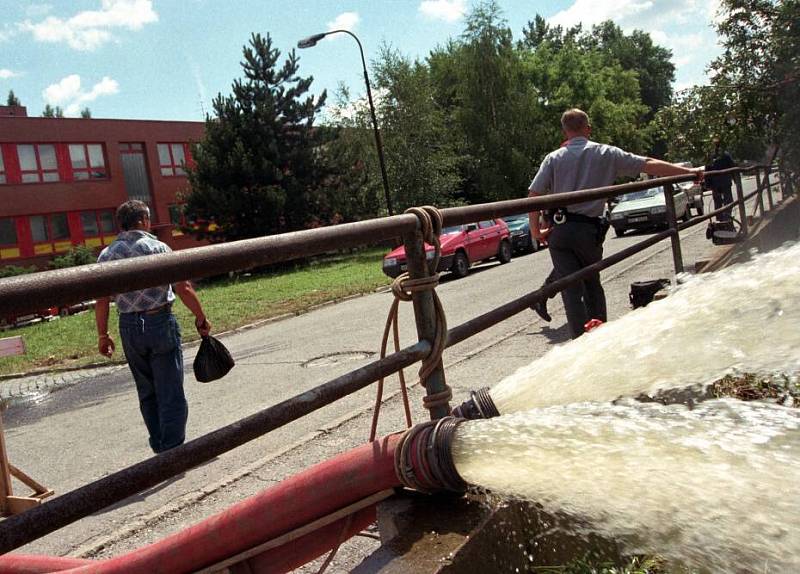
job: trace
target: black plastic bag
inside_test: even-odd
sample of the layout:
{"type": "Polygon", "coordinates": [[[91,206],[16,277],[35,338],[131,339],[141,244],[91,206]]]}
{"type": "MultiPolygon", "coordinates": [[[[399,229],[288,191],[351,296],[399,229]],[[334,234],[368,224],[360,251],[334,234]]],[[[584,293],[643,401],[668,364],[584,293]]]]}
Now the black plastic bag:
{"type": "Polygon", "coordinates": [[[632,283],[630,287],[629,299],[633,309],[646,306],[653,301],[657,292],[670,285],[669,279],[658,279],[654,280],[636,282],[632,283]]]}
{"type": "Polygon", "coordinates": [[[195,378],[200,382],[210,382],[224,377],[232,368],[236,364],[228,350],[219,340],[210,335],[202,336],[202,341],[195,357],[193,367],[195,378]]]}

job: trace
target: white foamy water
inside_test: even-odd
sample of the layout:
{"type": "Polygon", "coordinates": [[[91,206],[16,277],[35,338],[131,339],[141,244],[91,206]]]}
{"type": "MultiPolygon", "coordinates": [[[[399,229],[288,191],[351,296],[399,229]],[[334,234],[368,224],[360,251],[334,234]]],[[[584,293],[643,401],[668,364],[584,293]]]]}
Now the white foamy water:
{"type": "Polygon", "coordinates": [[[712,572],[800,572],[800,411],[779,405],[725,399],[705,402],[692,411],[681,405],[639,404],[583,404],[537,409],[486,420],[468,421],[459,426],[453,444],[455,465],[464,480],[500,493],[540,503],[549,512],[563,512],[585,520],[587,529],[620,541],[629,552],[655,553],[689,567],[712,572]]]}
{"type": "Polygon", "coordinates": [[[600,401],[696,384],[710,383],[729,373],[740,371],[755,373],[796,373],[800,367],[800,243],[756,257],[754,261],[732,267],[716,273],[693,277],[665,298],[608,323],[572,342],[558,347],[505,379],[491,389],[491,395],[501,414],[538,407],[588,401],[600,401]]]}

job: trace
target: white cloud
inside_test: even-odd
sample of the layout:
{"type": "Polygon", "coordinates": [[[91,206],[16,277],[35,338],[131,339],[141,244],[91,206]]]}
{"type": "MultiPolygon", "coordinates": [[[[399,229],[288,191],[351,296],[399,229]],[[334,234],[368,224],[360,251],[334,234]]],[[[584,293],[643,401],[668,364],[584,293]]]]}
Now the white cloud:
{"type": "Polygon", "coordinates": [[[118,82],[108,77],[104,77],[88,91],[82,89],[80,75],[72,74],[49,86],[41,93],[45,102],[53,106],[61,106],[66,116],[78,116],[82,107],[102,96],[112,95],[119,92],[119,86],[118,82]]]}
{"type": "Polygon", "coordinates": [[[676,86],[707,82],[702,68],[721,52],[713,28],[721,0],[574,0],[573,4],[549,18],[548,23],[567,27],[580,24],[586,29],[607,20],[612,20],[626,32],[638,29],[649,33],[655,43],[673,51],[673,62],[676,66],[676,86]]]}
{"type": "Polygon", "coordinates": [[[423,0],[419,6],[418,11],[428,18],[436,20],[443,20],[447,22],[454,22],[461,19],[466,11],[466,0],[423,0]]]}
{"type": "Polygon", "coordinates": [[[0,79],[8,79],[16,77],[18,77],[20,74],[9,69],[4,68],[0,68],[0,79]]]}
{"type": "Polygon", "coordinates": [[[609,19],[619,22],[642,13],[653,7],[653,2],[648,0],[576,0],[570,7],[559,12],[549,19],[549,24],[567,27],[580,23],[586,27],[590,27],[609,19]]]}
{"type": "Polygon", "coordinates": [[[332,21],[328,23],[328,31],[341,29],[353,32],[360,21],[360,15],[356,12],[345,12],[340,14],[332,21]]]}
{"type": "Polygon", "coordinates": [[[92,51],[114,38],[113,33],[116,29],[139,30],[146,24],[158,21],[158,16],[153,8],[151,0],[102,0],[100,10],[89,10],[80,12],[67,19],[50,16],[37,23],[27,20],[19,25],[20,29],[32,33],[35,39],[42,42],[54,43],[65,42],[73,49],[81,51],[92,51]]]}

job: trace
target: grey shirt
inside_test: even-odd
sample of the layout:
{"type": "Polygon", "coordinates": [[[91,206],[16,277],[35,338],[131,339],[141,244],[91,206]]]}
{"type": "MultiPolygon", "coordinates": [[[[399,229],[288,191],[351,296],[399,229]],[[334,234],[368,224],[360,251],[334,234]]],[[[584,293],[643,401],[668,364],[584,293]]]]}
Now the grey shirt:
{"type": "MultiPolygon", "coordinates": [[[[560,193],[609,186],[620,176],[636,176],[642,172],[647,158],[627,152],[619,148],[590,141],[583,137],[573,137],[564,146],[546,155],[528,190],[540,195],[551,193],[560,193]]],[[[568,211],[592,217],[603,216],[605,199],[600,199],[571,205],[567,207],[568,211]]]]}

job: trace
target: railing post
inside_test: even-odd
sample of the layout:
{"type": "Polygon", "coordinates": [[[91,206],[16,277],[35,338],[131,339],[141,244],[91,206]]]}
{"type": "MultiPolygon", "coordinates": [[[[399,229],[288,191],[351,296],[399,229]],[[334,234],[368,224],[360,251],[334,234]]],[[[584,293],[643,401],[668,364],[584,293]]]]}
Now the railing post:
{"type": "Polygon", "coordinates": [[[737,172],[734,176],[734,180],[736,188],[738,206],[741,225],[741,232],[744,236],[748,233],[748,229],[746,209],[744,198],[743,188],[741,178],[741,172],[737,172]]]}
{"type": "MultiPolygon", "coordinates": [[[[418,337],[420,341],[424,340],[433,345],[436,334],[436,314],[432,290],[424,290],[411,293],[418,337]]],[[[418,226],[414,232],[407,234],[403,238],[407,260],[408,272],[411,279],[420,279],[431,275],[427,262],[422,231],[418,226]]],[[[429,376],[426,383],[426,394],[430,396],[446,390],[446,381],[443,365],[441,361],[429,376]]],[[[439,419],[450,414],[449,403],[429,409],[431,420],[439,419]]]]}
{"type": "Polygon", "coordinates": [[[756,169],[755,172],[757,191],[758,206],[762,219],[765,215],[765,207],[764,203],[763,194],[762,180],[759,169],[756,169]]]}
{"type": "Polygon", "coordinates": [[[765,189],[767,193],[768,205],[771,212],[774,208],[774,203],[771,189],[770,174],[771,166],[765,166],[764,181],[765,189]]]}
{"type": "Polygon", "coordinates": [[[674,188],[673,184],[666,184],[664,188],[667,222],[672,233],[671,238],[674,266],[676,274],[684,272],[679,233],[675,208],[674,192],[674,188]]]}

